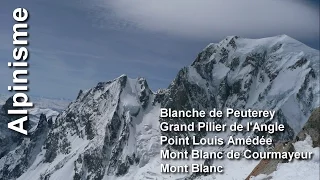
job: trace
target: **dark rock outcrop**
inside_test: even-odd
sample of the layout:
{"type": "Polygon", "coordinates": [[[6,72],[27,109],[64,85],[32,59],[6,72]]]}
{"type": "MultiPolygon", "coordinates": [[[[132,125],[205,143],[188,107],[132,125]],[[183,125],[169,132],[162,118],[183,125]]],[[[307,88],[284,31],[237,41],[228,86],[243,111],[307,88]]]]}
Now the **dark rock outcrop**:
{"type": "MultiPolygon", "coordinates": [[[[295,139],[289,142],[276,144],[277,145],[274,150],[276,152],[295,152],[295,150],[293,144],[294,143],[298,141],[304,141],[307,135],[311,137],[313,143],[313,147],[320,147],[319,141],[320,127],[320,107],[314,110],[311,115],[309,119],[305,124],[301,131],[298,134],[295,139]]],[[[251,176],[256,176],[260,174],[263,174],[268,175],[275,171],[276,171],[277,167],[279,163],[287,163],[287,161],[283,160],[261,160],[260,162],[253,170],[245,180],[249,180],[251,176]]],[[[272,177],[268,177],[264,180],[268,180],[272,177]]]]}

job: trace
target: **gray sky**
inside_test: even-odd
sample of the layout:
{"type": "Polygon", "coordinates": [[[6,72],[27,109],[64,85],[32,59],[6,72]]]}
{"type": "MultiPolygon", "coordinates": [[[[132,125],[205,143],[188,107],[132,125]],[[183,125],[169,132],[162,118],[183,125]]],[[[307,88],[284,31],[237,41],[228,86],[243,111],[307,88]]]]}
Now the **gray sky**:
{"type": "Polygon", "coordinates": [[[293,0],[217,0],[213,1],[203,0],[194,1],[188,0],[137,0],[133,1],[125,0],[94,0],[90,1],[82,0],[18,0],[16,1],[0,1],[0,82],[2,87],[0,93],[8,93],[7,86],[12,84],[12,69],[7,68],[7,62],[12,60],[12,27],[14,23],[11,12],[17,7],[23,7],[28,9],[30,16],[29,22],[30,27],[29,31],[30,69],[30,94],[48,97],[55,97],[74,98],[80,89],[92,88],[98,81],[106,81],[116,78],[122,74],[126,74],[133,78],[144,76],[153,90],[160,88],[166,88],[176,75],[179,69],[192,63],[198,52],[211,42],[218,42],[226,36],[235,35],[251,38],[260,38],[282,34],[286,34],[314,48],[319,50],[319,1],[293,0]]]}

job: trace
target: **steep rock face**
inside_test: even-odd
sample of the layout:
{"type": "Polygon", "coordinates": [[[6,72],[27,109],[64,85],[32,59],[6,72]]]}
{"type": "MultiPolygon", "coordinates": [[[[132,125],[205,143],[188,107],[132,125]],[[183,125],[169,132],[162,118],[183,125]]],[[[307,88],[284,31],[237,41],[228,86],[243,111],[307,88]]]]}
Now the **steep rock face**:
{"type": "Polygon", "coordinates": [[[2,107],[1,105],[0,112],[0,158],[1,158],[10,151],[16,147],[22,142],[24,135],[21,134],[16,132],[9,129],[7,124],[12,121],[17,119],[21,117],[14,115],[9,116],[6,112],[10,109],[14,109],[12,103],[13,105],[13,100],[11,96],[2,107]]]}
{"type": "MultiPolygon", "coordinates": [[[[319,103],[319,55],[317,50],[314,50],[295,40],[285,35],[261,39],[246,39],[235,36],[228,37],[219,43],[208,45],[198,56],[191,66],[181,69],[177,76],[168,88],[167,92],[162,102],[163,107],[179,110],[185,110],[193,108],[198,109],[212,110],[214,108],[221,110],[225,108],[231,108],[241,110],[247,109],[266,110],[275,110],[277,113],[275,118],[272,122],[279,122],[284,124],[286,128],[285,133],[276,133],[273,137],[274,141],[282,141],[291,140],[300,130],[313,110],[319,103]]],[[[224,122],[229,123],[236,121],[241,122],[245,125],[246,121],[256,121],[260,122],[271,123],[268,119],[260,119],[256,120],[248,118],[223,118],[219,119],[206,119],[209,121],[224,122]]],[[[207,136],[204,132],[195,133],[200,137],[207,136]]],[[[189,123],[192,119],[181,119],[182,122],[189,123]]],[[[178,136],[189,136],[191,135],[187,132],[178,136]]],[[[169,132],[165,135],[174,136],[177,134],[169,132]]],[[[165,122],[169,119],[161,119],[165,122]]],[[[261,135],[268,136],[268,134],[259,134],[261,135]]]]}
{"type": "MultiPolygon", "coordinates": [[[[76,100],[69,105],[54,121],[48,120],[48,132],[44,133],[46,137],[32,164],[25,165],[21,170],[25,172],[17,179],[47,180],[51,179],[82,180],[168,179],[172,179],[171,174],[161,174],[159,167],[161,161],[159,157],[160,143],[159,121],[169,121],[169,119],[159,119],[160,107],[171,108],[177,110],[188,110],[192,108],[209,111],[215,108],[221,110],[228,107],[241,110],[250,108],[260,110],[277,110],[277,116],[272,122],[280,122],[286,124],[286,132],[273,135],[274,141],[284,141],[291,140],[300,130],[314,108],[319,106],[319,56],[318,52],[287,36],[282,36],[260,39],[245,39],[234,36],[228,37],[219,43],[207,46],[198,56],[192,65],[181,69],[176,77],[167,89],[163,89],[153,93],[149,88],[144,78],[131,79],[124,75],[112,81],[98,83],[96,87],[85,91],[80,91],[76,100]]],[[[267,119],[233,118],[206,118],[202,119],[180,119],[180,123],[189,123],[193,121],[211,121],[230,124],[236,121],[244,124],[249,121],[256,121],[270,123],[267,119]]],[[[181,137],[195,135],[199,138],[218,135],[214,133],[196,132],[192,134],[188,132],[166,132],[164,135],[181,137]]],[[[239,137],[253,135],[249,133],[236,133],[226,132],[219,135],[225,138],[231,135],[239,137]]],[[[193,149],[197,147],[179,145],[163,147],[173,150],[193,149]]],[[[177,178],[184,178],[194,179],[204,174],[193,174],[189,176],[177,173],[177,178]]],[[[218,147],[200,147],[210,151],[218,150],[218,147]]],[[[5,155],[13,153],[12,148],[3,153],[5,155]]],[[[190,162],[174,161],[178,164],[187,164],[190,162]]],[[[26,149],[19,143],[16,148],[26,149]]],[[[250,172],[243,173],[243,180],[250,172]]],[[[233,149],[225,146],[221,150],[233,149]]],[[[212,164],[206,160],[203,164],[212,164]]],[[[221,162],[227,168],[227,162],[221,162]]],[[[10,174],[13,169],[7,168],[10,174]]],[[[171,123],[179,119],[172,119],[171,123]]],[[[21,155],[16,159],[22,159],[21,155]]],[[[252,168],[257,164],[251,164],[252,168]]],[[[270,136],[265,134],[258,135],[270,136]]]]}
{"type": "MultiPolygon", "coordinates": [[[[294,144],[297,143],[303,143],[300,141],[307,141],[306,138],[309,137],[310,139],[310,146],[315,148],[320,146],[319,142],[320,138],[320,107],[317,107],[312,113],[310,117],[302,129],[298,134],[295,139],[289,142],[285,143],[279,143],[274,151],[279,152],[293,152],[295,151],[294,144]]],[[[259,178],[261,180],[265,180],[272,179],[274,175],[269,175],[278,169],[276,168],[283,163],[288,163],[288,161],[280,160],[261,160],[259,164],[257,165],[246,179],[247,180],[251,180],[249,179],[253,176],[254,177],[260,175],[264,175],[267,177],[259,178]]],[[[319,160],[319,156],[317,157],[314,153],[314,158],[318,158],[319,160]]],[[[296,162],[291,162],[291,164],[294,164],[298,162],[296,162]]],[[[305,152],[308,149],[304,149],[305,152]]]]}
{"type": "MultiPolygon", "coordinates": [[[[7,180],[14,179],[18,178],[21,174],[27,170],[35,160],[38,154],[39,154],[46,139],[48,131],[49,130],[47,120],[45,115],[41,113],[40,119],[33,132],[27,136],[20,136],[19,140],[19,144],[16,146],[9,152],[0,158],[0,175],[1,179],[5,179],[7,180]]],[[[17,141],[12,140],[13,143],[17,141]]],[[[1,147],[8,147],[7,143],[6,146],[1,147]]]]}
{"type": "MultiPolygon", "coordinates": [[[[131,79],[124,75],[114,80],[104,83],[100,83],[95,87],[86,91],[80,91],[75,102],[71,103],[67,109],[58,116],[53,126],[44,145],[45,151],[40,164],[37,164],[33,167],[39,170],[37,175],[32,174],[33,179],[47,179],[59,177],[59,171],[67,171],[70,175],[69,179],[79,180],[82,179],[101,179],[108,176],[120,176],[126,174],[131,165],[140,166],[144,166],[151,157],[158,154],[159,146],[157,142],[158,128],[157,121],[151,121],[158,117],[159,108],[156,104],[152,103],[154,96],[153,92],[149,89],[147,83],[143,78],[135,79],[131,79]],[[50,164],[45,172],[40,168],[50,162],[50,164]]],[[[30,177],[27,172],[22,178],[30,177]]]]}
{"type": "Polygon", "coordinates": [[[313,147],[320,147],[320,107],[318,107],[318,108],[314,110],[309,119],[305,124],[301,131],[299,133],[296,138],[297,141],[301,141],[305,140],[307,135],[309,135],[311,138],[313,147]]]}

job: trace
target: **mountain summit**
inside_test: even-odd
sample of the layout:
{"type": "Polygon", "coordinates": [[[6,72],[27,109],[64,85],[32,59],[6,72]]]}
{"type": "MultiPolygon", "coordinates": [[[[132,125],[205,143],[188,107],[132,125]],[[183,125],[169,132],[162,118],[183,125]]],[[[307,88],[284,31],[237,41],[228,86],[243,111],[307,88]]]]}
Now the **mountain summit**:
{"type": "MultiPolygon", "coordinates": [[[[169,120],[159,118],[160,107],[169,108],[180,110],[196,109],[205,110],[232,108],[242,110],[246,109],[273,110],[277,112],[276,117],[271,121],[285,124],[286,132],[272,135],[274,141],[287,141],[293,139],[301,129],[313,110],[319,106],[319,52],[285,35],[273,37],[260,39],[247,39],[234,36],[230,36],[218,43],[209,44],[197,57],[190,66],[182,68],[167,89],[152,92],[149,88],[146,80],[142,78],[132,79],[124,75],[112,81],[98,83],[96,87],[85,91],[80,91],[76,100],[69,105],[64,111],[59,114],[51,128],[46,125],[42,127],[48,128],[40,151],[35,153],[33,161],[24,165],[20,173],[12,173],[17,165],[21,167],[24,161],[18,158],[12,161],[12,153],[15,149],[0,157],[0,170],[5,168],[6,172],[0,172],[0,179],[39,179],[43,180],[54,179],[76,180],[145,179],[172,179],[173,174],[161,174],[159,166],[161,162],[159,152],[162,147],[173,150],[187,150],[199,148],[190,146],[161,146],[159,140],[161,133],[159,129],[159,122],[169,120]]],[[[217,163],[223,164],[227,168],[237,170],[242,174],[233,173],[223,174],[217,176],[228,176],[228,179],[246,177],[257,164],[257,162],[232,162],[222,161],[217,163]]],[[[220,119],[201,119],[205,121],[212,121],[230,124],[235,121],[243,123],[251,121],[271,123],[268,119],[232,118],[222,118],[220,119]]],[[[226,137],[231,135],[241,137],[258,134],[224,132],[219,136],[226,137]]],[[[189,136],[194,135],[189,132],[165,132],[166,136],[189,136]]],[[[174,174],[175,178],[186,178],[193,179],[202,177],[202,174],[193,174],[187,176],[183,174],[174,174]]],[[[202,132],[197,132],[196,137],[211,137],[216,134],[202,132]]],[[[179,119],[184,123],[188,124],[199,119],[179,119]]],[[[24,148],[28,141],[15,148],[20,150],[24,148]]],[[[192,162],[173,161],[177,164],[184,164],[192,162]]],[[[213,151],[218,147],[205,147],[213,151]]],[[[234,148],[225,146],[225,150],[234,148]]],[[[264,149],[258,148],[254,150],[260,151],[264,149]]]]}

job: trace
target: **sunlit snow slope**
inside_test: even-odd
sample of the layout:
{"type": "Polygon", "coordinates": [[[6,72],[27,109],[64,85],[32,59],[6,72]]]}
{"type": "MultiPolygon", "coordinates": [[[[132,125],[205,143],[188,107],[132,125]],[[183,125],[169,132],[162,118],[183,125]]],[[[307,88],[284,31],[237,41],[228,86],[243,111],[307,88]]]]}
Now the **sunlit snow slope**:
{"type": "MultiPolygon", "coordinates": [[[[57,116],[51,127],[43,123],[41,130],[45,135],[45,140],[35,133],[34,137],[42,140],[24,138],[23,143],[18,144],[0,157],[0,179],[67,180],[103,180],[176,179],[180,178],[199,179],[211,179],[215,177],[220,180],[244,179],[258,163],[257,161],[233,161],[223,160],[213,162],[225,166],[225,173],[220,175],[184,174],[160,174],[160,163],[168,163],[160,159],[159,154],[161,148],[167,148],[173,150],[181,150],[198,148],[210,151],[218,150],[228,150],[236,148],[225,146],[221,147],[161,146],[159,140],[161,134],[169,136],[186,136],[211,137],[215,135],[226,137],[232,135],[239,137],[258,134],[225,132],[220,134],[201,132],[193,134],[186,132],[179,133],[167,132],[159,132],[159,121],[179,121],[159,118],[159,111],[160,107],[170,108],[178,110],[185,110],[193,108],[207,110],[215,108],[223,110],[224,108],[273,110],[277,111],[276,118],[271,122],[279,122],[285,124],[287,130],[283,133],[271,135],[274,141],[284,141],[292,139],[301,129],[313,110],[319,106],[319,51],[312,49],[297,41],[285,35],[260,39],[247,39],[234,36],[228,37],[217,44],[210,44],[201,52],[190,66],[182,68],[167,89],[160,90],[155,93],[150,90],[145,79],[141,78],[132,79],[124,75],[111,81],[98,83],[96,87],[85,91],[80,91],[76,100],[57,116]],[[26,163],[20,159],[21,154],[13,155],[16,150],[23,151],[24,147],[30,146],[30,141],[38,146],[39,142],[43,142],[41,149],[32,153],[34,158],[26,163]]],[[[248,119],[224,118],[222,119],[202,119],[202,121],[213,121],[230,124],[235,121],[243,123],[250,121],[264,122],[268,119],[248,119]]],[[[191,164],[192,161],[175,160],[170,163],[180,165],[191,164]]],[[[179,119],[185,124],[199,119],[179,119]]],[[[256,147],[237,147],[238,150],[256,147]]],[[[210,161],[198,161],[197,163],[213,163],[210,161]]],[[[260,148],[255,148],[259,151],[266,149],[260,148]]]]}

